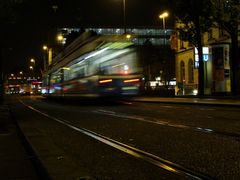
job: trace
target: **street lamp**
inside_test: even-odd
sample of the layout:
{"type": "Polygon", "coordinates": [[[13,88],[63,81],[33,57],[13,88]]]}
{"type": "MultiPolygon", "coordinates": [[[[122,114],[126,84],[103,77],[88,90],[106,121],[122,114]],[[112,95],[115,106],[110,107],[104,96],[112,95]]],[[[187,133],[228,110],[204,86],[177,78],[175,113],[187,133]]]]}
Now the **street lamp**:
{"type": "Polygon", "coordinates": [[[66,40],[62,34],[58,34],[57,37],[57,39],[58,43],[64,45],[66,42],[66,40]]]}
{"type": "Polygon", "coordinates": [[[59,41],[62,41],[63,39],[63,37],[60,33],[57,37],[58,42],[59,41]]]}
{"type": "Polygon", "coordinates": [[[44,52],[43,53],[43,64],[44,68],[43,66],[44,72],[47,68],[48,60],[48,46],[47,45],[43,45],[43,47],[42,47],[44,52]]]}
{"type": "Polygon", "coordinates": [[[30,60],[30,64],[29,68],[32,72],[34,70],[35,66],[35,59],[31,58],[30,60]]]}
{"type": "Polygon", "coordinates": [[[43,45],[43,50],[47,50],[49,48],[45,45],[43,45]]]}
{"type": "Polygon", "coordinates": [[[50,48],[46,45],[42,45],[44,46],[42,47],[45,52],[46,50],[46,55],[44,52],[44,70],[45,70],[48,68],[46,67],[52,64],[52,48],[50,48]]]}
{"type": "Polygon", "coordinates": [[[165,31],[165,18],[169,16],[168,12],[164,12],[158,16],[160,17],[158,18],[163,19],[163,28],[165,31]]]}
{"type": "Polygon", "coordinates": [[[166,36],[165,23],[165,17],[166,19],[169,15],[169,13],[167,12],[163,12],[163,13],[159,15],[159,18],[163,20],[163,24],[164,36],[164,45],[165,43],[166,36]]]}
{"type": "Polygon", "coordinates": [[[34,58],[30,59],[30,62],[34,64],[35,64],[35,60],[33,59],[34,58]]]}

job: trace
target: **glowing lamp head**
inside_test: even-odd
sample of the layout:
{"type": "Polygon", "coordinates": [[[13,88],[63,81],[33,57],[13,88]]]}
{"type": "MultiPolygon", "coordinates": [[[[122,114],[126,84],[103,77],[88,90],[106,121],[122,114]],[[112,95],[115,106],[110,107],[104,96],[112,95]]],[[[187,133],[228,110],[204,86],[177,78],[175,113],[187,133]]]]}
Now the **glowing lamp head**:
{"type": "Polygon", "coordinates": [[[57,40],[59,41],[63,41],[64,38],[63,35],[62,36],[61,34],[57,36],[57,40]]]}
{"type": "Polygon", "coordinates": [[[161,18],[165,18],[169,16],[168,12],[165,12],[161,14],[160,13],[159,18],[163,19],[161,18]]]}
{"type": "Polygon", "coordinates": [[[45,44],[43,47],[43,50],[47,50],[48,48],[45,44]]]}

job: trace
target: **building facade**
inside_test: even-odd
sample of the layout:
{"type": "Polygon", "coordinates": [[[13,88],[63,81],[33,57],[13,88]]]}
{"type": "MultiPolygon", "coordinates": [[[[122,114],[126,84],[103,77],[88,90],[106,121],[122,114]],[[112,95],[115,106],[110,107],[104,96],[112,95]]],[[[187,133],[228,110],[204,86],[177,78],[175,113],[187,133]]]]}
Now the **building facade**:
{"type": "MultiPolygon", "coordinates": [[[[204,94],[207,95],[228,94],[231,92],[230,69],[230,61],[229,63],[230,55],[230,36],[226,32],[221,29],[217,28],[212,28],[208,33],[204,33],[203,38],[203,49],[204,71],[204,94]]],[[[190,43],[185,41],[180,40],[177,33],[174,35],[176,36],[175,45],[174,47],[176,51],[176,80],[177,82],[176,91],[180,95],[197,95],[198,83],[198,71],[199,61],[198,52],[196,48],[190,43]]]]}

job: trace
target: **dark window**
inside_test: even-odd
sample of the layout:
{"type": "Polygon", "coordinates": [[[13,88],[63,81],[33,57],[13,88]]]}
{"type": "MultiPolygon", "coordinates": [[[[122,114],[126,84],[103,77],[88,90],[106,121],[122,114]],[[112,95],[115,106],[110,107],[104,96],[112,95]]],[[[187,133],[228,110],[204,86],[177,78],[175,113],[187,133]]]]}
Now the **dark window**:
{"type": "Polygon", "coordinates": [[[180,78],[181,82],[184,82],[185,80],[185,65],[183,61],[181,61],[180,64],[180,78]]]}
{"type": "Polygon", "coordinates": [[[185,49],[184,46],[184,41],[182,40],[180,40],[180,49],[185,49]]]}
{"type": "Polygon", "coordinates": [[[211,28],[208,33],[208,40],[214,39],[213,38],[213,30],[211,28]]]}
{"type": "Polygon", "coordinates": [[[194,64],[192,59],[189,59],[188,66],[188,79],[189,83],[193,83],[194,81],[194,64]]]}

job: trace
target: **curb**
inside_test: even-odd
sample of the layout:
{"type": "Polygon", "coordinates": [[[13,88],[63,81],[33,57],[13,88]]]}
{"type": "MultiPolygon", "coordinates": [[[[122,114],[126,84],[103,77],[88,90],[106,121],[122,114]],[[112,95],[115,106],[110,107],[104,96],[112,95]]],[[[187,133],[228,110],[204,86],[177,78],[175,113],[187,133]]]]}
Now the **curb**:
{"type": "Polygon", "coordinates": [[[236,103],[225,103],[221,102],[219,103],[215,102],[217,103],[211,102],[192,102],[188,101],[190,102],[184,101],[176,101],[160,100],[154,100],[148,99],[150,100],[144,99],[146,100],[142,99],[130,99],[130,101],[135,102],[153,103],[157,103],[170,104],[181,104],[194,105],[211,106],[228,107],[240,107],[240,104],[236,103]]]}

